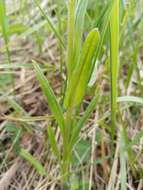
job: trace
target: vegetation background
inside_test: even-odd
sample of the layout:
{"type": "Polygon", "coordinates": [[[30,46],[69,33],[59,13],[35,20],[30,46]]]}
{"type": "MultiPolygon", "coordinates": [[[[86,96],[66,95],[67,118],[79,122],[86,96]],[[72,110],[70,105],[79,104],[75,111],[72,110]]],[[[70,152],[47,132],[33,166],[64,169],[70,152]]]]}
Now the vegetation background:
{"type": "Polygon", "coordinates": [[[80,190],[143,190],[143,132],[142,128],[143,124],[143,21],[143,0],[46,0],[0,0],[0,190],[57,190],[61,189],[80,190]]]}

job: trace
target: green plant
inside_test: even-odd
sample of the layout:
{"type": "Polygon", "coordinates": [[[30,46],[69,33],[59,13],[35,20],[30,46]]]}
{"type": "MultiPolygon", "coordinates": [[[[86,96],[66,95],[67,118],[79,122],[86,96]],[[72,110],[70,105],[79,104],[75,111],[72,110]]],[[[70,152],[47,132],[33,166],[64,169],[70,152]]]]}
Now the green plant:
{"type": "Polygon", "coordinates": [[[97,104],[97,98],[94,98],[92,102],[91,102],[82,118],[77,122],[76,113],[83,100],[87,88],[88,82],[91,76],[92,72],[93,64],[96,63],[92,61],[94,57],[97,50],[98,45],[100,38],[98,29],[94,29],[90,31],[85,40],[84,44],[82,44],[83,24],[80,27],[79,23],[80,19],[84,20],[84,16],[86,12],[87,2],[79,1],[79,4],[77,6],[77,12],[75,12],[76,8],[75,7],[75,1],[71,0],[69,2],[68,37],[67,60],[67,86],[65,94],[64,103],[64,113],[62,112],[62,108],[59,104],[47,80],[43,74],[42,71],[36,62],[34,60],[33,63],[37,77],[40,83],[42,89],[47,98],[48,103],[52,113],[56,120],[60,128],[62,139],[62,148],[63,149],[59,150],[54,134],[53,126],[48,126],[48,133],[50,142],[53,152],[57,158],[60,162],[61,166],[62,175],[68,175],[69,171],[70,164],[72,160],[72,152],[73,148],[77,141],[80,131],[91,112],[95,109],[95,105],[97,104]]]}
{"type": "MultiPolygon", "coordinates": [[[[4,129],[4,136],[0,137],[0,143],[8,142],[3,147],[2,155],[3,160],[0,168],[5,172],[5,166],[9,161],[10,152],[14,149],[15,157],[18,155],[28,161],[38,172],[35,172],[36,180],[40,177],[46,181],[46,185],[52,181],[53,171],[55,175],[54,183],[60,188],[65,185],[66,189],[74,190],[79,189],[87,190],[105,188],[109,190],[119,189],[126,190],[129,185],[128,174],[133,182],[131,185],[135,189],[142,173],[139,157],[142,153],[142,148],[139,144],[143,135],[143,130],[139,131],[142,120],[141,108],[143,104],[142,95],[143,91],[141,66],[142,60],[142,49],[143,45],[142,30],[143,27],[141,7],[142,0],[136,1],[132,0],[128,1],[110,0],[67,0],[69,1],[57,0],[42,1],[36,0],[24,0],[20,1],[20,8],[14,12],[8,14],[4,0],[0,1],[0,37],[3,37],[1,52],[2,56],[2,64],[0,64],[0,100],[2,111],[0,118],[0,128],[4,129]],[[43,115],[44,111],[34,113],[22,102],[34,102],[36,94],[40,95],[39,89],[33,90],[32,88],[32,93],[25,91],[24,85],[35,86],[35,73],[47,102],[46,115],[43,115]],[[23,139],[29,136],[44,148],[44,154],[36,155],[35,146],[29,147],[23,146],[23,139]],[[17,35],[19,39],[26,40],[36,46],[22,46],[16,41],[17,48],[13,48],[14,43],[12,39],[17,39],[17,35]],[[22,81],[21,87],[9,89],[11,86],[10,76],[11,72],[15,80],[16,84],[22,81]],[[19,62],[19,52],[25,52],[20,56],[29,55],[31,60],[25,63],[19,62]],[[57,89],[53,88],[55,80],[60,85],[57,89]],[[33,75],[32,80],[27,83],[27,76],[33,75]],[[54,169],[49,172],[49,159],[53,165],[50,168],[54,169]],[[46,128],[41,128],[41,123],[47,123],[46,128]],[[52,148],[47,155],[47,146],[52,148]],[[28,94],[28,101],[23,94],[28,94]],[[96,183],[95,184],[92,177],[94,175],[96,183]],[[30,56],[27,47],[30,47],[30,56]],[[6,59],[2,54],[6,53],[6,59]],[[51,77],[55,76],[52,82],[51,77]],[[40,129],[41,133],[36,134],[40,129]],[[35,15],[30,14],[35,11],[35,15]],[[15,92],[15,97],[11,92],[15,92]],[[6,111],[2,108],[6,106],[6,111]],[[37,141],[37,136],[41,141],[37,141]]],[[[40,180],[41,185],[36,188],[43,189],[42,184],[40,180]]],[[[34,175],[32,181],[34,183],[34,175]]]]}
{"type": "Polygon", "coordinates": [[[117,101],[117,94],[118,90],[117,83],[118,76],[119,60],[119,2],[120,1],[116,0],[113,5],[113,7],[111,12],[110,27],[110,52],[111,70],[111,105],[111,111],[112,129],[112,135],[114,138],[116,127],[116,119],[117,101]]]}

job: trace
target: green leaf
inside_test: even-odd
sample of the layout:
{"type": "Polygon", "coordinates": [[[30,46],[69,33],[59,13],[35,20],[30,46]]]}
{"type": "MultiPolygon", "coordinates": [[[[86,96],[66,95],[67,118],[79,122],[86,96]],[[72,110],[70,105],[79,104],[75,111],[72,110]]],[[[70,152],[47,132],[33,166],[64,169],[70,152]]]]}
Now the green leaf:
{"type": "Polygon", "coordinates": [[[73,130],[71,138],[71,147],[73,147],[73,146],[76,142],[78,138],[78,136],[82,128],[87,121],[87,120],[90,116],[92,112],[93,112],[96,107],[97,104],[99,100],[99,96],[97,95],[89,104],[83,116],[82,116],[73,130]]]}
{"type": "Polygon", "coordinates": [[[47,176],[47,173],[45,169],[38,160],[37,160],[26,150],[22,148],[21,148],[19,152],[19,155],[25,159],[25,160],[29,161],[29,163],[33,165],[36,170],[41,174],[45,176],[47,176]]]}
{"type": "Polygon", "coordinates": [[[127,179],[126,164],[126,158],[125,143],[126,145],[124,138],[123,129],[121,129],[120,134],[120,162],[121,170],[120,168],[121,172],[120,176],[121,180],[120,178],[121,182],[121,190],[126,190],[127,188],[126,183],[127,179]]]}
{"type": "Polygon", "coordinates": [[[123,102],[131,102],[141,104],[143,105],[143,98],[134,96],[121,96],[123,97],[118,97],[117,102],[120,102],[118,103],[123,102]]]}
{"type": "Polygon", "coordinates": [[[64,132],[65,124],[64,117],[62,111],[62,110],[56,99],[56,97],[48,81],[44,75],[38,64],[34,61],[33,60],[33,65],[35,69],[37,78],[39,81],[41,87],[45,96],[46,96],[50,109],[53,115],[57,121],[60,127],[61,133],[64,138],[64,132]]]}
{"type": "Polygon", "coordinates": [[[76,67],[72,75],[72,77],[68,85],[64,102],[64,106],[67,108],[68,107],[72,107],[76,106],[80,104],[85,94],[86,89],[89,81],[91,72],[90,72],[92,65],[92,59],[94,55],[95,51],[97,47],[100,36],[98,31],[99,30],[95,28],[89,33],[84,43],[82,52],[79,64],[76,67]]]}
{"type": "Polygon", "coordinates": [[[6,11],[5,2],[6,1],[2,0],[0,2],[0,23],[2,32],[6,43],[8,43],[8,19],[6,15],[6,11]]]}
{"type": "Polygon", "coordinates": [[[75,5],[76,3],[75,2],[77,1],[73,0],[69,0],[68,5],[68,24],[67,22],[68,27],[67,42],[68,40],[67,49],[67,70],[68,80],[70,80],[72,73],[72,71],[74,67],[74,59],[73,61],[74,53],[74,44],[75,28],[75,5]]]}
{"type": "Polygon", "coordinates": [[[65,48],[65,45],[60,35],[56,29],[56,28],[53,23],[49,16],[47,15],[46,14],[43,9],[42,9],[38,0],[34,0],[35,3],[39,9],[41,14],[45,19],[48,23],[51,29],[54,33],[56,37],[59,41],[62,47],[65,48]]]}
{"type": "Polygon", "coordinates": [[[25,25],[21,23],[18,23],[10,25],[9,30],[9,35],[16,34],[21,34],[21,33],[26,31],[28,27],[25,25]]]}
{"type": "MultiPolygon", "coordinates": [[[[85,153],[85,152],[89,152],[87,150],[91,151],[90,150],[91,146],[90,148],[91,144],[89,140],[83,140],[81,139],[76,145],[75,149],[77,153],[79,158],[82,158],[85,153]]],[[[88,154],[83,158],[86,160],[90,158],[90,154],[88,154]]],[[[78,165],[77,160],[74,160],[77,162],[75,163],[77,166],[77,163],[78,165]]]]}
{"type": "Polygon", "coordinates": [[[57,144],[55,137],[55,135],[51,126],[48,126],[47,129],[48,134],[50,143],[51,145],[52,150],[56,157],[60,160],[60,154],[58,149],[57,144]]]}
{"type": "MultiPolygon", "coordinates": [[[[106,5],[106,12],[105,12],[103,25],[101,33],[100,42],[99,42],[95,57],[94,58],[94,62],[93,66],[94,66],[97,59],[100,54],[101,50],[103,46],[105,37],[107,33],[107,31],[109,24],[112,11],[113,3],[113,1],[111,1],[107,7],[106,5]]],[[[100,19],[102,19],[101,17],[100,19]]],[[[103,18],[103,15],[102,16],[103,18]]]]}
{"type": "Polygon", "coordinates": [[[78,63],[80,58],[80,55],[82,47],[83,35],[84,30],[85,16],[87,8],[88,2],[88,0],[80,0],[78,3],[76,11],[75,26],[75,30],[74,45],[75,46],[74,49],[74,62],[73,60],[74,66],[72,70],[73,71],[78,63]]]}
{"type": "MultiPolygon", "coordinates": [[[[0,24],[4,40],[5,44],[6,53],[7,55],[9,65],[11,63],[10,56],[9,48],[8,44],[9,38],[8,34],[9,30],[8,18],[6,14],[6,9],[5,2],[6,1],[2,0],[0,2],[0,24]]],[[[12,76],[11,77],[12,79],[12,76]]]]}
{"type": "Polygon", "coordinates": [[[118,71],[119,61],[119,0],[115,0],[113,6],[111,14],[110,23],[110,58],[111,64],[110,62],[111,78],[111,111],[112,129],[112,135],[114,135],[115,131],[116,124],[116,120],[117,102],[117,91],[118,93],[117,86],[118,71]]]}
{"type": "Polygon", "coordinates": [[[77,3],[77,7],[76,5],[76,1],[74,0],[70,0],[69,2],[68,11],[69,9],[68,22],[68,35],[67,58],[67,62],[68,80],[70,81],[72,74],[76,66],[79,62],[81,51],[83,34],[83,30],[85,18],[86,11],[88,3],[88,0],[79,0],[77,3]]]}

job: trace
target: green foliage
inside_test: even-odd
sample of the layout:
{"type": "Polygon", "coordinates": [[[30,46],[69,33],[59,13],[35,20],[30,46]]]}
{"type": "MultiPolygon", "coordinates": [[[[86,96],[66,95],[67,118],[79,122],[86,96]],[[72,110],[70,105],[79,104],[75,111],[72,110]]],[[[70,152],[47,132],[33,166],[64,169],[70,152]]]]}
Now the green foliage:
{"type": "Polygon", "coordinates": [[[61,107],[57,101],[53,91],[49,84],[48,80],[46,78],[43,74],[43,73],[38,64],[34,61],[33,60],[33,65],[35,69],[37,78],[39,80],[41,88],[42,88],[43,92],[44,93],[46,97],[50,108],[52,113],[53,113],[53,114],[59,125],[61,130],[61,133],[64,139],[65,133],[65,123],[64,118],[61,107]]]}
{"type": "Polygon", "coordinates": [[[46,171],[39,161],[34,158],[28,151],[22,148],[21,148],[19,152],[19,155],[28,161],[30,162],[28,163],[31,163],[37,171],[41,174],[45,176],[47,176],[47,172],[46,171]]]}
{"type": "Polygon", "coordinates": [[[47,129],[48,135],[52,150],[56,157],[60,160],[61,158],[61,156],[57,146],[57,143],[55,137],[54,132],[51,126],[48,126],[47,129]]]}
{"type": "Polygon", "coordinates": [[[41,14],[45,19],[48,23],[51,29],[52,30],[59,41],[62,47],[65,48],[64,42],[63,41],[61,37],[56,29],[56,28],[53,23],[51,19],[49,19],[51,18],[47,16],[41,7],[39,1],[38,0],[34,0],[35,3],[39,9],[41,13],[41,14]]]}
{"type": "Polygon", "coordinates": [[[92,60],[93,57],[98,44],[99,38],[99,33],[97,29],[93,29],[88,35],[84,43],[82,52],[80,60],[76,67],[70,80],[67,88],[67,92],[66,92],[64,104],[66,108],[69,107],[74,107],[80,104],[85,94],[85,91],[87,87],[88,83],[89,80],[91,76],[89,75],[91,74],[92,60]]]}
{"type": "Polygon", "coordinates": [[[8,17],[6,15],[6,11],[5,2],[6,1],[2,0],[0,2],[0,22],[1,28],[3,35],[6,45],[8,45],[8,29],[9,31],[8,24],[8,17]]]}
{"type": "Polygon", "coordinates": [[[143,103],[143,98],[139,97],[131,96],[125,96],[121,97],[118,97],[117,101],[120,102],[127,102],[125,103],[129,102],[132,102],[137,103],[142,105],[143,103]]]}
{"type": "MultiPolygon", "coordinates": [[[[143,103],[142,92],[143,94],[142,75],[142,51],[143,43],[142,30],[143,26],[142,17],[142,0],[136,1],[128,1],[110,0],[71,0],[67,1],[59,0],[49,1],[44,8],[42,1],[38,0],[32,2],[25,0],[21,0],[19,10],[8,14],[5,1],[0,0],[0,36],[4,45],[0,49],[2,57],[2,63],[0,66],[0,103],[0,110],[6,104],[6,111],[2,111],[1,118],[2,128],[5,119],[4,132],[4,137],[0,137],[0,141],[4,143],[6,139],[12,143],[9,151],[13,150],[26,160],[41,174],[46,177],[49,176],[41,163],[32,155],[26,150],[21,147],[20,141],[25,131],[31,134],[39,127],[35,121],[47,121],[47,135],[46,141],[50,146],[55,159],[53,163],[59,165],[61,171],[60,175],[61,182],[67,185],[68,189],[88,189],[89,183],[89,167],[96,167],[98,174],[101,177],[107,182],[109,176],[112,177],[109,170],[112,166],[113,160],[113,154],[115,154],[115,144],[119,145],[119,150],[117,167],[118,169],[116,175],[120,174],[119,179],[121,190],[126,190],[128,181],[127,176],[130,171],[134,174],[137,172],[142,174],[134,149],[134,145],[139,146],[143,134],[142,130],[137,132],[136,135],[131,133],[132,126],[136,126],[141,117],[141,110],[143,103]],[[33,68],[47,102],[49,110],[48,114],[44,116],[32,116],[22,108],[21,93],[22,88],[8,89],[11,88],[12,79],[9,73],[16,72],[16,81],[23,69],[27,71],[25,75],[27,77],[33,68]],[[18,46],[13,52],[13,46],[15,42],[13,36],[22,39],[32,40],[36,47],[31,57],[37,61],[33,61],[33,65],[30,63],[16,62],[12,53],[14,52],[17,56],[23,47],[18,46]],[[92,164],[90,159],[93,153],[91,152],[90,131],[94,126],[94,124],[98,125],[95,137],[96,144],[95,149],[95,159],[92,164]],[[50,82],[47,77],[48,72],[56,72],[56,79],[61,85],[55,94],[50,82]],[[83,135],[89,135],[86,140],[81,138],[80,133],[88,123],[85,134],[83,135]],[[45,57],[49,54],[56,58],[49,67],[49,58],[45,57]],[[36,16],[31,15],[31,8],[36,10],[36,16]],[[6,53],[7,57],[6,62],[2,55],[6,53]],[[107,170],[107,180],[105,177],[104,169],[107,170]],[[6,121],[14,118],[14,123],[6,121]],[[12,95],[11,91],[15,91],[16,96],[12,95]],[[49,6],[48,15],[46,6],[49,6]],[[54,35],[48,38],[49,33],[54,35]],[[101,167],[104,171],[98,171],[101,167]],[[53,53],[50,48],[55,49],[53,53]],[[55,134],[60,131],[59,136],[55,134]],[[37,63],[41,61],[42,65],[37,63]],[[53,39],[54,45],[51,42],[53,39]]],[[[5,150],[4,153],[6,154],[1,166],[2,167],[8,159],[8,154],[5,150]]]]}
{"type": "Polygon", "coordinates": [[[98,94],[90,103],[86,109],[85,113],[83,115],[79,120],[76,127],[73,129],[71,137],[71,147],[73,147],[73,146],[77,140],[80,132],[82,128],[85,124],[86,120],[87,121],[91,114],[94,110],[96,108],[98,101],[98,97],[99,99],[98,94]]]}
{"type": "Polygon", "coordinates": [[[116,121],[117,102],[118,89],[117,82],[118,75],[119,59],[119,0],[115,0],[115,1],[113,4],[112,13],[111,11],[110,28],[110,57],[111,65],[110,63],[111,71],[111,105],[111,109],[112,127],[112,135],[115,135],[116,121]]]}

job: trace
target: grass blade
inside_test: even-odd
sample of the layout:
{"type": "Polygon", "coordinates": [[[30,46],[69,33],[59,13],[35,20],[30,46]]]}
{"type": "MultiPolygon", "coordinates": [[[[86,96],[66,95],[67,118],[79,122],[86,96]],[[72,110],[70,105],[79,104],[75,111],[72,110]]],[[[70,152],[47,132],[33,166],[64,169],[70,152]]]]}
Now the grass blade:
{"type": "Polygon", "coordinates": [[[123,97],[118,97],[117,102],[132,102],[136,103],[141,104],[143,105],[143,98],[134,96],[121,96],[123,97]]]}
{"type": "Polygon", "coordinates": [[[96,107],[97,104],[99,100],[99,96],[97,96],[94,98],[93,99],[88,106],[84,114],[80,119],[77,124],[77,125],[74,129],[72,133],[71,140],[71,147],[74,145],[77,139],[82,127],[83,127],[87,120],[90,116],[93,111],[96,107]]]}
{"type": "Polygon", "coordinates": [[[47,173],[45,169],[38,160],[37,160],[26,150],[22,148],[21,148],[19,152],[19,155],[25,159],[26,160],[30,162],[28,163],[31,163],[37,171],[41,174],[45,176],[47,176],[47,173]]]}
{"type": "Polygon", "coordinates": [[[1,28],[3,35],[6,45],[8,45],[8,20],[6,15],[6,11],[5,2],[6,1],[2,0],[0,2],[0,22],[1,28]]]}
{"type": "Polygon", "coordinates": [[[61,37],[56,29],[56,28],[49,17],[48,18],[48,14],[47,16],[41,7],[38,1],[39,0],[34,0],[35,4],[36,4],[40,11],[42,16],[46,19],[51,29],[54,33],[57,38],[64,49],[65,49],[65,45],[61,37]]]}
{"type": "Polygon", "coordinates": [[[35,61],[33,61],[33,65],[35,69],[37,78],[39,81],[41,87],[46,97],[51,111],[53,115],[57,121],[60,127],[61,133],[64,138],[65,123],[64,118],[62,111],[62,110],[56,99],[56,96],[55,96],[53,91],[49,84],[48,80],[46,78],[43,74],[42,71],[39,66],[35,61]]]}
{"type": "Polygon", "coordinates": [[[49,138],[49,139],[51,146],[52,150],[56,157],[60,160],[60,155],[57,145],[55,137],[53,130],[51,126],[48,126],[47,130],[49,138]]]}
{"type": "Polygon", "coordinates": [[[82,40],[84,29],[83,31],[85,19],[86,9],[87,11],[88,0],[80,0],[78,3],[76,11],[75,30],[75,46],[74,50],[75,48],[74,55],[74,68],[75,68],[79,61],[80,57],[81,50],[82,44],[82,42],[83,38],[82,40]]]}
{"type": "Polygon", "coordinates": [[[81,102],[85,93],[88,82],[90,78],[90,70],[92,66],[92,59],[94,55],[95,51],[97,47],[100,36],[98,31],[97,29],[93,29],[88,35],[84,43],[82,52],[79,64],[77,66],[72,76],[71,81],[69,81],[69,82],[66,93],[64,104],[66,108],[70,106],[71,107],[79,105],[81,102]]]}
{"type": "Polygon", "coordinates": [[[102,28],[100,40],[98,44],[94,58],[94,59],[91,70],[91,78],[95,77],[94,76],[94,70],[95,72],[97,67],[98,69],[99,62],[97,62],[97,60],[100,55],[102,48],[104,44],[105,38],[107,33],[110,20],[112,10],[113,4],[114,1],[111,1],[105,8],[105,13],[100,16],[97,26],[98,26],[100,22],[99,21],[103,19],[102,17],[104,16],[103,26],[102,28]]]}
{"type": "Polygon", "coordinates": [[[100,41],[98,45],[98,47],[96,51],[95,57],[94,58],[94,62],[92,63],[94,63],[91,70],[92,72],[95,65],[97,59],[100,54],[104,41],[106,35],[110,20],[112,10],[113,4],[114,1],[112,1],[107,8],[104,18],[105,17],[104,19],[103,26],[101,33],[101,36],[100,41]]]}
{"type": "Polygon", "coordinates": [[[121,170],[120,174],[121,186],[121,190],[127,190],[126,182],[127,180],[126,164],[126,153],[125,148],[124,133],[122,128],[119,130],[121,130],[120,133],[120,168],[121,166],[120,172],[121,170]]]}
{"type": "Polygon", "coordinates": [[[6,14],[6,7],[5,2],[6,1],[2,0],[0,2],[0,23],[1,29],[3,36],[5,44],[6,52],[9,65],[11,62],[9,48],[8,44],[9,38],[8,40],[9,35],[8,37],[9,29],[8,22],[8,18],[6,14]]]}
{"type": "Polygon", "coordinates": [[[111,111],[112,129],[112,135],[114,136],[116,124],[116,120],[117,102],[117,82],[118,73],[119,59],[119,0],[115,0],[115,2],[114,2],[111,14],[110,25],[110,52],[111,70],[111,111]]]}
{"type": "Polygon", "coordinates": [[[67,56],[67,67],[68,77],[68,81],[70,81],[72,73],[74,70],[79,61],[81,52],[82,40],[83,34],[83,30],[85,18],[86,11],[88,3],[88,0],[82,0],[78,1],[77,6],[76,8],[76,1],[74,0],[70,0],[69,3],[68,8],[69,12],[68,19],[68,39],[67,56]]]}
{"type": "MultiPolygon", "coordinates": [[[[3,0],[1,0],[0,3],[0,24],[2,32],[2,33],[4,40],[6,53],[7,59],[8,64],[11,65],[11,58],[9,48],[9,27],[8,18],[6,14],[6,2],[3,0]]],[[[10,74],[10,76],[12,83],[13,89],[15,85],[14,84],[14,79],[12,74],[10,74]]],[[[11,71],[9,68],[9,72],[11,71]]]]}
{"type": "Polygon", "coordinates": [[[72,73],[74,63],[73,59],[74,53],[74,43],[75,27],[75,0],[69,0],[68,7],[68,39],[67,54],[67,66],[68,80],[70,80],[72,73]]]}

